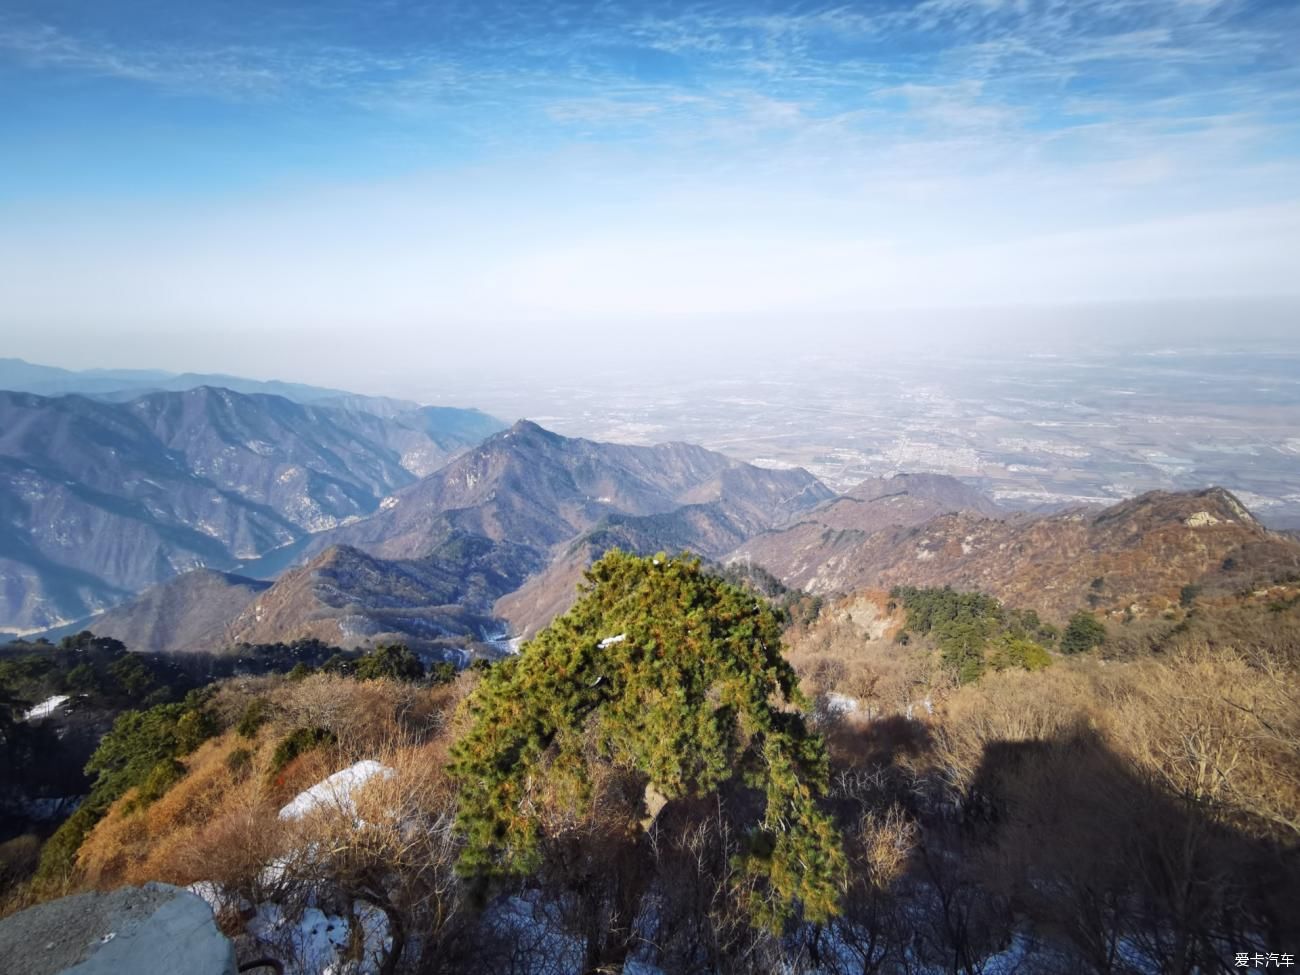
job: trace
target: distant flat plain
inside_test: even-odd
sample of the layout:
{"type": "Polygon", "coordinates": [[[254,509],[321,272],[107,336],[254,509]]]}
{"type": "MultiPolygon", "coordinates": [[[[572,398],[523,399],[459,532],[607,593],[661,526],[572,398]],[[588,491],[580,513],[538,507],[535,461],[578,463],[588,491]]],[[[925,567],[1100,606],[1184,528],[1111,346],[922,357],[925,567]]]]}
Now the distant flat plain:
{"type": "Polygon", "coordinates": [[[1106,503],[1152,489],[1190,489],[1219,484],[1235,492],[1265,523],[1278,528],[1300,528],[1300,353],[1164,350],[1068,356],[985,355],[878,362],[823,356],[795,356],[779,371],[767,370],[702,378],[612,370],[579,383],[538,386],[478,378],[471,393],[477,405],[503,417],[525,416],[566,435],[635,443],[688,440],[761,465],[803,465],[834,489],[843,490],[865,478],[905,471],[943,472],[970,480],[1011,508],[1106,503]]]}

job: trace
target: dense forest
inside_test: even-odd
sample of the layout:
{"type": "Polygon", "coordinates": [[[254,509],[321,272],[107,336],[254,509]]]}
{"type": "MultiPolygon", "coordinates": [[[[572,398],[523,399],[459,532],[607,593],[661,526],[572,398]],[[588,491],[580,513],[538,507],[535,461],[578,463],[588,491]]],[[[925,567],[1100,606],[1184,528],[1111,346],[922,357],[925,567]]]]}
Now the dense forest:
{"type": "Polygon", "coordinates": [[[1232,970],[1237,952],[1294,950],[1300,877],[1300,603],[1191,597],[1169,618],[1104,624],[1083,608],[1062,628],[975,592],[898,588],[880,609],[879,638],[865,635],[832,606],[736,571],[727,580],[687,558],[638,558],[613,551],[591,569],[581,599],[512,658],[462,671],[426,667],[403,646],[347,653],[323,645],[249,648],[209,659],[151,659],[90,635],[5,649],[0,667],[7,774],[30,775],[53,744],[48,723],[23,719],[32,703],[66,694],[63,722],[92,711],[108,724],[86,755],[81,805],[43,845],[41,831],[5,843],[6,911],[72,890],[157,879],[202,889],[245,958],[270,953],[313,971],[287,931],[262,922],[323,912],[352,934],[334,949],[358,971],[455,972],[1183,972],[1232,970]],[[376,773],[346,801],[288,815],[311,787],[343,769],[376,773]]]}

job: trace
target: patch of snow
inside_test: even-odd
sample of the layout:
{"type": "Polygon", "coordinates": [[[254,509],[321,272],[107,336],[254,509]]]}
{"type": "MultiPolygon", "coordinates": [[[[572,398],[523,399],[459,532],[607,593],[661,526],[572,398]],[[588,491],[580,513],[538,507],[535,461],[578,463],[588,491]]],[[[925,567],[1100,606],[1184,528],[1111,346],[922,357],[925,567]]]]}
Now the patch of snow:
{"type": "Polygon", "coordinates": [[[517,655],[525,639],[521,636],[511,637],[509,629],[505,628],[493,633],[483,632],[483,640],[501,652],[512,655],[517,655]]]}
{"type": "Polygon", "coordinates": [[[48,718],[67,701],[71,698],[67,695],[55,695],[39,703],[26,713],[25,720],[36,721],[48,718]]]}
{"type": "Polygon", "coordinates": [[[627,633],[622,633],[615,636],[609,637],[604,639],[599,642],[598,647],[602,649],[624,642],[627,638],[627,633]]]}
{"type": "Polygon", "coordinates": [[[258,905],[254,917],[247,922],[246,931],[260,942],[272,947],[285,963],[285,975],[378,975],[388,954],[392,949],[392,939],[387,918],[382,911],[366,902],[358,900],[353,905],[355,920],[361,929],[363,947],[361,960],[346,959],[352,936],[352,923],[346,918],[327,914],[317,907],[309,906],[294,920],[280,906],[271,902],[258,905]]]}
{"type": "Polygon", "coordinates": [[[330,776],[300,794],[279,811],[280,820],[297,820],[323,807],[332,807],[350,816],[355,816],[356,807],[354,793],[369,780],[376,777],[387,779],[394,774],[392,769],[375,760],[363,760],[330,776]]]}
{"type": "Polygon", "coordinates": [[[399,499],[394,496],[389,496],[382,499],[379,506],[381,510],[389,510],[395,507],[399,504],[399,499]]]}
{"type": "Polygon", "coordinates": [[[826,705],[827,711],[833,714],[844,715],[853,714],[859,711],[860,703],[857,699],[835,692],[831,692],[826,695],[826,705]]]}
{"type": "Polygon", "coordinates": [[[490,906],[484,916],[484,924],[499,937],[514,942],[523,949],[530,962],[535,959],[537,964],[528,964],[529,975],[568,975],[582,970],[584,955],[583,946],[579,939],[565,931],[563,915],[559,905],[544,899],[534,890],[520,895],[506,897],[490,906]]]}

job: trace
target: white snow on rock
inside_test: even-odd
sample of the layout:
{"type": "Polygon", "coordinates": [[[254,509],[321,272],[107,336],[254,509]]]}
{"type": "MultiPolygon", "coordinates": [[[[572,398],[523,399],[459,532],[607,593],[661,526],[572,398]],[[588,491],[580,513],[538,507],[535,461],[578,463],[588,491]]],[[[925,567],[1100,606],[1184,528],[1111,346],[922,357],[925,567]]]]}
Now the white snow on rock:
{"type": "Polygon", "coordinates": [[[25,719],[29,721],[42,720],[48,718],[61,706],[70,699],[68,695],[56,695],[45,700],[36,705],[25,714],[25,719]]]}
{"type": "Polygon", "coordinates": [[[375,776],[386,779],[394,774],[392,769],[375,760],[363,760],[328,777],[297,796],[279,811],[280,820],[297,820],[320,808],[334,808],[350,816],[356,816],[354,792],[375,776]]]}

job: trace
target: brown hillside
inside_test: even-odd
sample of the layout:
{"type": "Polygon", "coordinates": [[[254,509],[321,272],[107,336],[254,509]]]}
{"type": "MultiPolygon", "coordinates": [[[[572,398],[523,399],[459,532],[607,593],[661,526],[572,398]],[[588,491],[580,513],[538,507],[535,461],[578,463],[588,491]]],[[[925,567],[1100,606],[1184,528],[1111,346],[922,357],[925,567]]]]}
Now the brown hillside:
{"type": "Polygon", "coordinates": [[[946,514],[917,525],[871,532],[828,528],[769,533],[741,546],[728,561],[749,560],[771,571],[786,584],[824,594],[898,585],[951,586],[988,592],[1012,605],[1034,609],[1058,621],[1081,607],[1137,615],[1156,613],[1177,602],[1183,585],[1218,587],[1252,584],[1257,575],[1269,579],[1300,570],[1300,544],[1264,529],[1233,495],[1219,488],[1187,493],[1152,492],[1097,512],[1079,510],[1043,517],[1019,515],[1000,521],[972,514],[946,514]]]}

